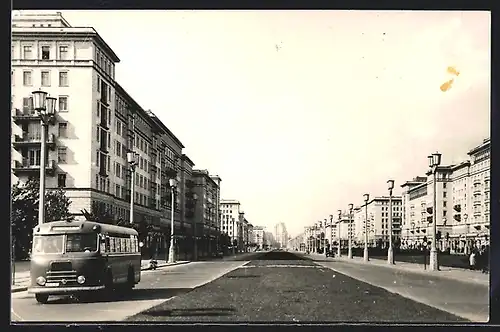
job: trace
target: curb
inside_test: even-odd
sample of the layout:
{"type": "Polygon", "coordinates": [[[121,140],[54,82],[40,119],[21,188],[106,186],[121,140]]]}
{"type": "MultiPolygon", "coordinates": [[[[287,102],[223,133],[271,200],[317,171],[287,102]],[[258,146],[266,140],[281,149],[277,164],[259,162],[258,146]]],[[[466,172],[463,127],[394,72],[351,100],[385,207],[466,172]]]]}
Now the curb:
{"type": "MultiPolygon", "coordinates": [[[[171,266],[182,265],[190,263],[190,261],[183,261],[181,262],[177,262],[170,264],[167,263],[163,264],[159,264],[157,267],[157,269],[164,267],[171,266]]],[[[21,287],[11,288],[11,293],[15,293],[19,292],[26,291],[28,290],[28,286],[23,286],[25,287],[21,287]]],[[[152,270],[152,269],[148,267],[142,268],[141,266],[141,271],[148,271],[152,270]]]]}
{"type": "MultiPolygon", "coordinates": [[[[340,261],[353,263],[361,265],[368,265],[379,266],[385,268],[419,274],[426,275],[431,275],[439,278],[452,280],[459,281],[466,283],[479,285],[488,286],[490,282],[489,281],[485,282],[481,280],[466,278],[460,278],[452,276],[447,275],[442,273],[443,271],[436,271],[441,273],[434,273],[427,270],[414,269],[412,268],[398,267],[398,263],[392,266],[387,265],[366,263],[364,261],[360,261],[345,259],[338,259],[338,258],[331,261],[340,261]]],[[[466,270],[458,269],[461,271],[468,271],[466,270]]]]}

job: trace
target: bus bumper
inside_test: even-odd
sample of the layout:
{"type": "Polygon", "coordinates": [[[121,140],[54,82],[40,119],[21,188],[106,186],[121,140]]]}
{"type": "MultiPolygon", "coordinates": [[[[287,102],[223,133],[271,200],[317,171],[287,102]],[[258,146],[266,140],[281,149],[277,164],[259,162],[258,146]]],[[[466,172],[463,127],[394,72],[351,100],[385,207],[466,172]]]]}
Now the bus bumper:
{"type": "Polygon", "coordinates": [[[51,295],[68,294],[80,292],[95,291],[102,290],[106,287],[104,286],[84,286],[80,287],[32,287],[28,289],[28,293],[35,294],[49,294],[51,295]]]}

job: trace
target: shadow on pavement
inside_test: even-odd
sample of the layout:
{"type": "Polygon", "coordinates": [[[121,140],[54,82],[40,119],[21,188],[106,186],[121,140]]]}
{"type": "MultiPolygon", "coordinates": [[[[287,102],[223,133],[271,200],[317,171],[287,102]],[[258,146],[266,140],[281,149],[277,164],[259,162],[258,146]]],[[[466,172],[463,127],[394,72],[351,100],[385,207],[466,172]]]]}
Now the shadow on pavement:
{"type": "Polygon", "coordinates": [[[301,260],[308,260],[308,259],[293,253],[284,251],[273,251],[271,252],[267,252],[258,257],[253,258],[256,260],[277,260],[275,261],[284,260],[292,261],[301,260]]]}
{"type": "Polygon", "coordinates": [[[226,276],[224,277],[230,279],[243,278],[258,278],[262,276],[256,275],[228,275],[230,276],[226,276]]]}
{"type": "Polygon", "coordinates": [[[197,308],[195,309],[181,309],[161,310],[149,312],[144,312],[141,314],[154,317],[200,317],[229,316],[233,315],[236,309],[230,308],[197,308]]]}
{"type": "Polygon", "coordinates": [[[85,303],[99,303],[123,301],[155,300],[168,299],[175,296],[189,292],[191,288],[177,288],[173,289],[165,288],[156,288],[152,289],[135,289],[126,293],[114,293],[110,294],[102,293],[88,293],[77,296],[63,296],[55,298],[51,301],[50,297],[48,304],[85,303]]]}

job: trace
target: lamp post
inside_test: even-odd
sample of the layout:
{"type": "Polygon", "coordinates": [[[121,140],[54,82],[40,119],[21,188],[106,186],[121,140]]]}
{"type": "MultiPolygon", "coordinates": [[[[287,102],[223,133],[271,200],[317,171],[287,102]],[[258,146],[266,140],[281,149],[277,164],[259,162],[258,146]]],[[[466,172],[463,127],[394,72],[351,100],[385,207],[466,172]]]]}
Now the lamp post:
{"type": "Polygon", "coordinates": [[[175,262],[175,233],[174,231],[175,227],[174,223],[175,207],[175,191],[177,184],[177,180],[172,178],[173,179],[169,179],[169,182],[171,189],[171,231],[169,249],[169,253],[168,262],[171,263],[175,262]]]}
{"type": "Polygon", "coordinates": [[[130,224],[133,224],[134,220],[134,205],[135,183],[135,170],[137,163],[138,157],[138,153],[132,152],[128,152],[127,155],[127,161],[129,165],[131,176],[131,183],[130,204],[130,215],[129,220],[130,224]]]}
{"type": "Polygon", "coordinates": [[[45,221],[45,188],[46,154],[46,137],[49,123],[54,117],[56,112],[55,108],[56,98],[48,97],[46,92],[40,90],[32,92],[34,109],[36,110],[41,121],[42,130],[41,131],[41,144],[40,159],[39,202],[39,213],[38,224],[43,224],[45,221]]]}
{"type": "Polygon", "coordinates": [[[323,230],[323,253],[326,254],[326,233],[327,223],[327,219],[324,219],[323,230]]]}
{"type": "Polygon", "coordinates": [[[464,216],[464,221],[466,226],[465,235],[464,253],[467,255],[469,254],[468,245],[467,240],[468,242],[468,235],[470,228],[470,227],[467,221],[468,219],[468,214],[465,213],[464,216]]]}
{"type": "Polygon", "coordinates": [[[394,186],[394,180],[389,180],[387,181],[389,193],[389,215],[388,226],[389,240],[389,244],[387,260],[388,264],[394,264],[394,257],[393,242],[392,237],[393,239],[393,216],[392,201],[392,197],[394,186]]]}
{"type": "Polygon", "coordinates": [[[196,217],[196,208],[197,200],[198,198],[196,193],[193,193],[193,197],[192,198],[194,203],[195,209],[195,213],[193,227],[193,260],[197,260],[198,249],[197,248],[197,239],[198,241],[197,235],[197,231],[196,224],[197,226],[196,217]]]}
{"type": "Polygon", "coordinates": [[[441,162],[441,154],[437,152],[427,157],[431,168],[433,176],[433,199],[432,234],[432,238],[430,255],[429,270],[434,271],[439,270],[438,258],[437,247],[436,249],[437,239],[436,237],[437,233],[437,192],[436,194],[437,186],[437,169],[441,162]]]}
{"type": "Polygon", "coordinates": [[[342,241],[341,232],[342,214],[342,210],[338,210],[338,241],[339,239],[338,248],[338,257],[341,257],[341,239],[342,241]]]}
{"type": "Polygon", "coordinates": [[[232,235],[231,242],[233,255],[237,254],[235,252],[235,247],[234,243],[235,237],[235,233],[236,229],[235,224],[235,220],[236,219],[232,218],[232,225],[233,223],[232,231],[232,235]]]}
{"type": "Polygon", "coordinates": [[[333,255],[333,224],[333,215],[329,215],[330,221],[330,251],[333,255]]]}
{"type": "Polygon", "coordinates": [[[352,228],[352,217],[353,205],[351,202],[348,206],[349,211],[348,238],[348,259],[352,259],[353,258],[352,251],[352,238],[351,234],[352,228]]]}
{"type": "Polygon", "coordinates": [[[363,197],[364,197],[365,207],[365,221],[364,240],[364,247],[363,258],[365,262],[368,262],[369,260],[368,241],[368,208],[367,210],[369,198],[369,194],[364,194],[363,197]]]}

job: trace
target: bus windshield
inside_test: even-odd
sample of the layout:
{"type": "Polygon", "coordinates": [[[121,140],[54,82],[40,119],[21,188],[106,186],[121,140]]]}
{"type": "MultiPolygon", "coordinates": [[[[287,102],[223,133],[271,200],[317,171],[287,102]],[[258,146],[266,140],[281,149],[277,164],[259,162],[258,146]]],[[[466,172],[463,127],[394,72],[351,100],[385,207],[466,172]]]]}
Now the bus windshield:
{"type": "Polygon", "coordinates": [[[87,233],[83,234],[67,234],[66,247],[66,252],[96,252],[98,247],[97,248],[98,240],[98,235],[94,233],[87,233]]]}
{"type": "Polygon", "coordinates": [[[61,253],[63,252],[63,245],[64,235],[44,235],[42,236],[38,235],[33,237],[33,253],[46,253],[50,254],[61,253]]]}
{"type": "Polygon", "coordinates": [[[52,254],[63,253],[63,249],[65,246],[65,252],[96,252],[98,247],[98,235],[94,233],[87,233],[83,234],[66,234],[66,243],[64,243],[64,234],[52,235],[38,235],[33,237],[33,253],[39,253],[52,254]]]}

